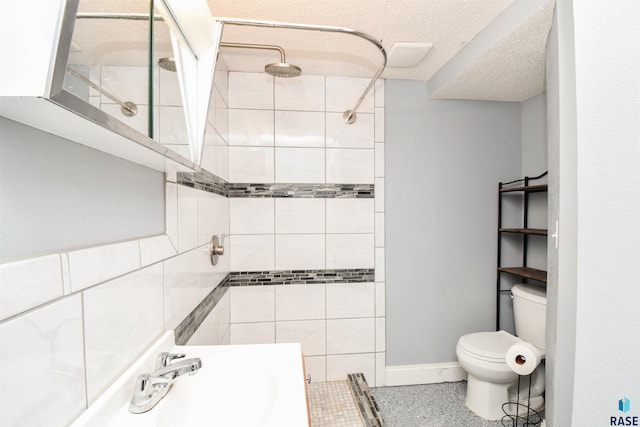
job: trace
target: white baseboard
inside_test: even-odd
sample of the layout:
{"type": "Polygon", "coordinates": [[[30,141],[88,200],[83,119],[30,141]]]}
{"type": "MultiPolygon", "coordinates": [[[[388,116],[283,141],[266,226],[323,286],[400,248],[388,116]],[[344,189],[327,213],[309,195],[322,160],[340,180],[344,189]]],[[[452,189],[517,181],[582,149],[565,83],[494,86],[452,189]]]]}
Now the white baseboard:
{"type": "Polygon", "coordinates": [[[449,362],[445,363],[423,364],[410,365],[392,366],[386,366],[386,377],[385,386],[391,386],[425,384],[448,382],[453,382],[466,380],[467,374],[458,362],[449,362]]]}

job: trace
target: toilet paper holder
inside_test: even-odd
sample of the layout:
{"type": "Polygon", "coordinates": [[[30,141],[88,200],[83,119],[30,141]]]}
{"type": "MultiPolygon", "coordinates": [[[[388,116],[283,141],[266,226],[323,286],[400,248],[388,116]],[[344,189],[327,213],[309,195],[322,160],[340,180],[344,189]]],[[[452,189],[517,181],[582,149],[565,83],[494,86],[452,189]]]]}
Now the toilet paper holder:
{"type": "Polygon", "coordinates": [[[514,373],[518,374],[517,390],[515,402],[506,402],[502,405],[502,409],[505,414],[502,419],[503,426],[509,426],[508,421],[511,420],[510,427],[522,427],[539,426],[542,421],[542,416],[536,410],[531,407],[531,396],[533,377],[534,372],[542,361],[542,355],[538,349],[531,344],[524,342],[518,342],[510,347],[507,351],[505,358],[507,365],[514,373]],[[527,389],[526,405],[521,400],[520,395],[523,377],[529,380],[525,385],[527,389]]]}
{"type": "Polygon", "coordinates": [[[501,419],[502,425],[506,427],[539,427],[543,420],[542,415],[530,406],[531,394],[531,375],[518,375],[516,402],[506,402],[502,405],[502,409],[505,415],[501,419]],[[529,378],[528,393],[526,404],[520,402],[520,394],[521,380],[524,376],[529,378]],[[509,420],[511,420],[511,424],[507,424],[509,420]]]}

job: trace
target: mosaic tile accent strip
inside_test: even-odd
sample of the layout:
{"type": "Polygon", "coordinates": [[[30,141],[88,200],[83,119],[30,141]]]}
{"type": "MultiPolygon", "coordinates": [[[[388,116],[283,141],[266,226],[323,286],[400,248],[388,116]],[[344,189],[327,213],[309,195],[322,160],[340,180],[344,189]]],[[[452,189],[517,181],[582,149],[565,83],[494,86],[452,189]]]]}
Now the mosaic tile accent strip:
{"type": "Polygon", "coordinates": [[[348,374],[347,380],[361,416],[364,423],[365,427],[381,427],[385,425],[381,415],[377,404],[374,397],[371,393],[363,373],[357,373],[355,374],[348,374]]]}
{"type": "Polygon", "coordinates": [[[177,172],[177,183],[200,190],[206,191],[226,197],[247,198],[375,198],[374,184],[288,184],[238,183],[230,183],[215,175],[205,171],[199,172],[177,172]]]}
{"type": "Polygon", "coordinates": [[[374,198],[375,193],[373,184],[283,184],[229,183],[227,187],[229,197],[292,198],[374,198]]]}
{"type": "Polygon", "coordinates": [[[347,381],[331,381],[325,382],[312,383],[308,385],[311,427],[364,427],[360,415],[347,381]]]}
{"type": "Polygon", "coordinates": [[[375,269],[367,268],[369,269],[338,269],[316,270],[290,270],[268,271],[246,272],[231,272],[229,276],[229,286],[247,286],[280,285],[315,284],[330,283],[354,283],[375,282],[375,269]]]}
{"type": "Polygon", "coordinates": [[[177,183],[186,186],[220,195],[228,198],[228,183],[220,177],[205,171],[200,172],[177,172],[177,183]]]}
{"type": "Polygon", "coordinates": [[[177,345],[186,345],[189,340],[228,290],[230,275],[227,275],[220,283],[217,287],[212,290],[200,303],[175,329],[175,341],[177,345]]]}

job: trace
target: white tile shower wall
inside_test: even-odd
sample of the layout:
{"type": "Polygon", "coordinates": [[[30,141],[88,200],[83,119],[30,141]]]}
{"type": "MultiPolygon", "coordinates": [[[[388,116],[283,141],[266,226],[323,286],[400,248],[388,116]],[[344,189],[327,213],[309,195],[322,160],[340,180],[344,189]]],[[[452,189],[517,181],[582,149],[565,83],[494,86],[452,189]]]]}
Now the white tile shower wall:
{"type": "Polygon", "coordinates": [[[252,183],[273,182],[275,174],[274,148],[270,147],[259,147],[231,146],[229,149],[229,177],[231,182],[242,183],[252,183]]]}
{"type": "Polygon", "coordinates": [[[199,303],[198,296],[198,270],[199,264],[198,259],[199,251],[196,249],[172,258],[164,262],[164,330],[168,330],[175,329],[179,324],[195,307],[199,303]]]}
{"type": "Polygon", "coordinates": [[[325,269],[325,234],[304,234],[302,235],[276,235],[275,246],[275,270],[282,270],[325,269]]]}
{"type": "MultiPolygon", "coordinates": [[[[263,74],[231,72],[229,76],[229,128],[233,138],[230,142],[229,167],[230,181],[239,183],[376,184],[374,199],[272,198],[231,198],[231,271],[263,271],[277,269],[375,268],[384,272],[384,188],[377,188],[384,185],[384,81],[378,81],[359,109],[357,122],[352,126],[342,123],[342,112],[352,107],[368,83],[368,79],[314,76],[307,75],[294,79],[273,79],[263,74]]],[[[302,343],[308,370],[314,380],[343,380],[347,373],[363,372],[371,385],[383,385],[384,360],[385,285],[383,275],[376,274],[376,283],[231,287],[230,292],[230,343],[295,341],[302,343]]]]}
{"type": "Polygon", "coordinates": [[[275,110],[275,122],[274,139],[275,145],[280,147],[325,148],[325,114],[320,111],[283,111],[275,110]]]}
{"type": "Polygon", "coordinates": [[[224,69],[223,61],[218,61],[214,79],[207,118],[207,124],[205,136],[205,141],[203,149],[201,166],[206,170],[225,180],[229,181],[229,175],[228,160],[229,154],[228,97],[228,88],[227,73],[224,69]]]}
{"type": "Polygon", "coordinates": [[[376,329],[376,350],[374,362],[375,385],[380,386],[386,386],[386,279],[384,274],[380,275],[380,271],[385,271],[386,260],[385,255],[385,202],[384,198],[385,190],[385,114],[384,110],[385,104],[385,95],[384,80],[380,80],[375,83],[374,112],[375,129],[374,134],[375,146],[374,173],[375,177],[374,181],[376,190],[374,204],[375,218],[374,222],[376,255],[375,260],[376,273],[375,278],[375,307],[376,329]]]}
{"type": "Polygon", "coordinates": [[[366,377],[373,383],[375,376],[370,363],[375,360],[374,352],[384,352],[384,342],[379,341],[384,335],[384,317],[375,318],[375,283],[341,284],[310,284],[304,285],[232,287],[229,292],[230,300],[231,324],[230,328],[231,344],[300,342],[307,361],[307,370],[314,379],[339,380],[346,369],[350,369],[361,360],[366,377]],[[346,358],[334,357],[339,355],[351,356],[346,358]]]}
{"type": "Polygon", "coordinates": [[[264,286],[248,287],[232,287],[230,290],[230,304],[231,310],[230,320],[231,324],[265,322],[273,322],[275,319],[275,290],[276,286],[264,286]]]}
{"type": "Polygon", "coordinates": [[[291,79],[275,79],[274,83],[275,103],[269,108],[274,108],[277,110],[319,111],[325,111],[325,77],[317,75],[304,75],[299,78],[291,79]]]}
{"type": "Polygon", "coordinates": [[[217,304],[188,342],[188,345],[194,345],[229,344],[229,292],[227,292],[217,304]]]}
{"type": "MultiPolygon", "coordinates": [[[[231,134],[242,135],[231,140],[230,155],[230,176],[232,182],[267,183],[374,183],[375,159],[373,93],[368,95],[355,125],[347,125],[342,122],[341,113],[324,111],[325,98],[334,105],[348,105],[360,95],[354,93],[366,86],[368,80],[315,76],[306,76],[301,79],[275,80],[251,73],[230,73],[229,80],[230,111],[229,115],[231,134]],[[253,123],[247,117],[264,118],[253,123]]],[[[373,267],[375,256],[371,241],[374,234],[374,202],[366,199],[325,200],[275,199],[275,218],[273,218],[273,199],[231,199],[231,230],[233,237],[232,271],[264,269],[272,263],[267,245],[273,244],[275,268],[305,268],[328,268],[373,267]],[[315,242],[313,247],[297,253],[293,246],[294,239],[280,234],[293,234],[308,242],[315,242]],[[319,242],[317,236],[299,236],[303,234],[325,234],[325,242],[319,242]],[[259,235],[276,234],[272,243],[259,235]],[[361,233],[372,236],[357,236],[361,233]],[[272,231],[273,222],[277,230],[272,231]]]]}
{"type": "Polygon", "coordinates": [[[270,198],[232,198],[229,200],[230,208],[230,232],[235,235],[238,234],[274,234],[274,199],[270,198]]]}
{"type": "Polygon", "coordinates": [[[262,271],[273,270],[275,267],[275,243],[274,234],[269,235],[234,235],[229,238],[230,246],[230,271],[262,271]]]}
{"type": "Polygon", "coordinates": [[[275,182],[280,183],[316,183],[325,181],[325,150],[322,148],[287,148],[275,147],[275,182]]]}

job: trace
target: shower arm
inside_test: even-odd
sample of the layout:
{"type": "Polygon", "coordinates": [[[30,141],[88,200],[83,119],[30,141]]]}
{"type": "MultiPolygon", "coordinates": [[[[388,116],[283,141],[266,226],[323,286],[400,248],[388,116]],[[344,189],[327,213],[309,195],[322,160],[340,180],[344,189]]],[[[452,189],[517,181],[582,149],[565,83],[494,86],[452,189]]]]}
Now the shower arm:
{"type": "MultiPolygon", "coordinates": [[[[304,24],[270,21],[253,20],[234,18],[213,18],[217,21],[224,25],[263,27],[291,29],[340,33],[353,35],[361,38],[373,44],[380,52],[383,58],[383,62],[381,66],[369,83],[358,100],[350,110],[346,110],[343,114],[344,123],[351,124],[356,121],[356,111],[381,75],[386,67],[387,61],[387,55],[385,50],[380,42],[368,34],[359,31],[344,27],[304,24]]],[[[77,15],[77,18],[84,19],[125,19],[138,20],[149,19],[149,15],[139,14],[119,14],[93,13],[82,13],[77,15]]],[[[162,16],[154,15],[154,20],[162,20],[162,16]]]]}
{"type": "Polygon", "coordinates": [[[259,49],[266,50],[274,50],[280,52],[281,61],[282,63],[286,62],[285,53],[283,48],[277,45],[272,45],[256,44],[246,43],[224,42],[220,42],[220,47],[233,48],[259,49]]]}
{"type": "Polygon", "coordinates": [[[383,58],[383,62],[381,66],[369,83],[358,100],[350,110],[346,110],[343,114],[343,121],[348,124],[354,123],[357,119],[356,112],[359,107],[386,67],[387,61],[387,55],[385,50],[381,43],[370,35],[359,31],[344,27],[292,23],[231,18],[214,18],[219,22],[224,25],[263,27],[305,30],[350,34],[361,38],[373,44],[380,52],[383,58]]]}

